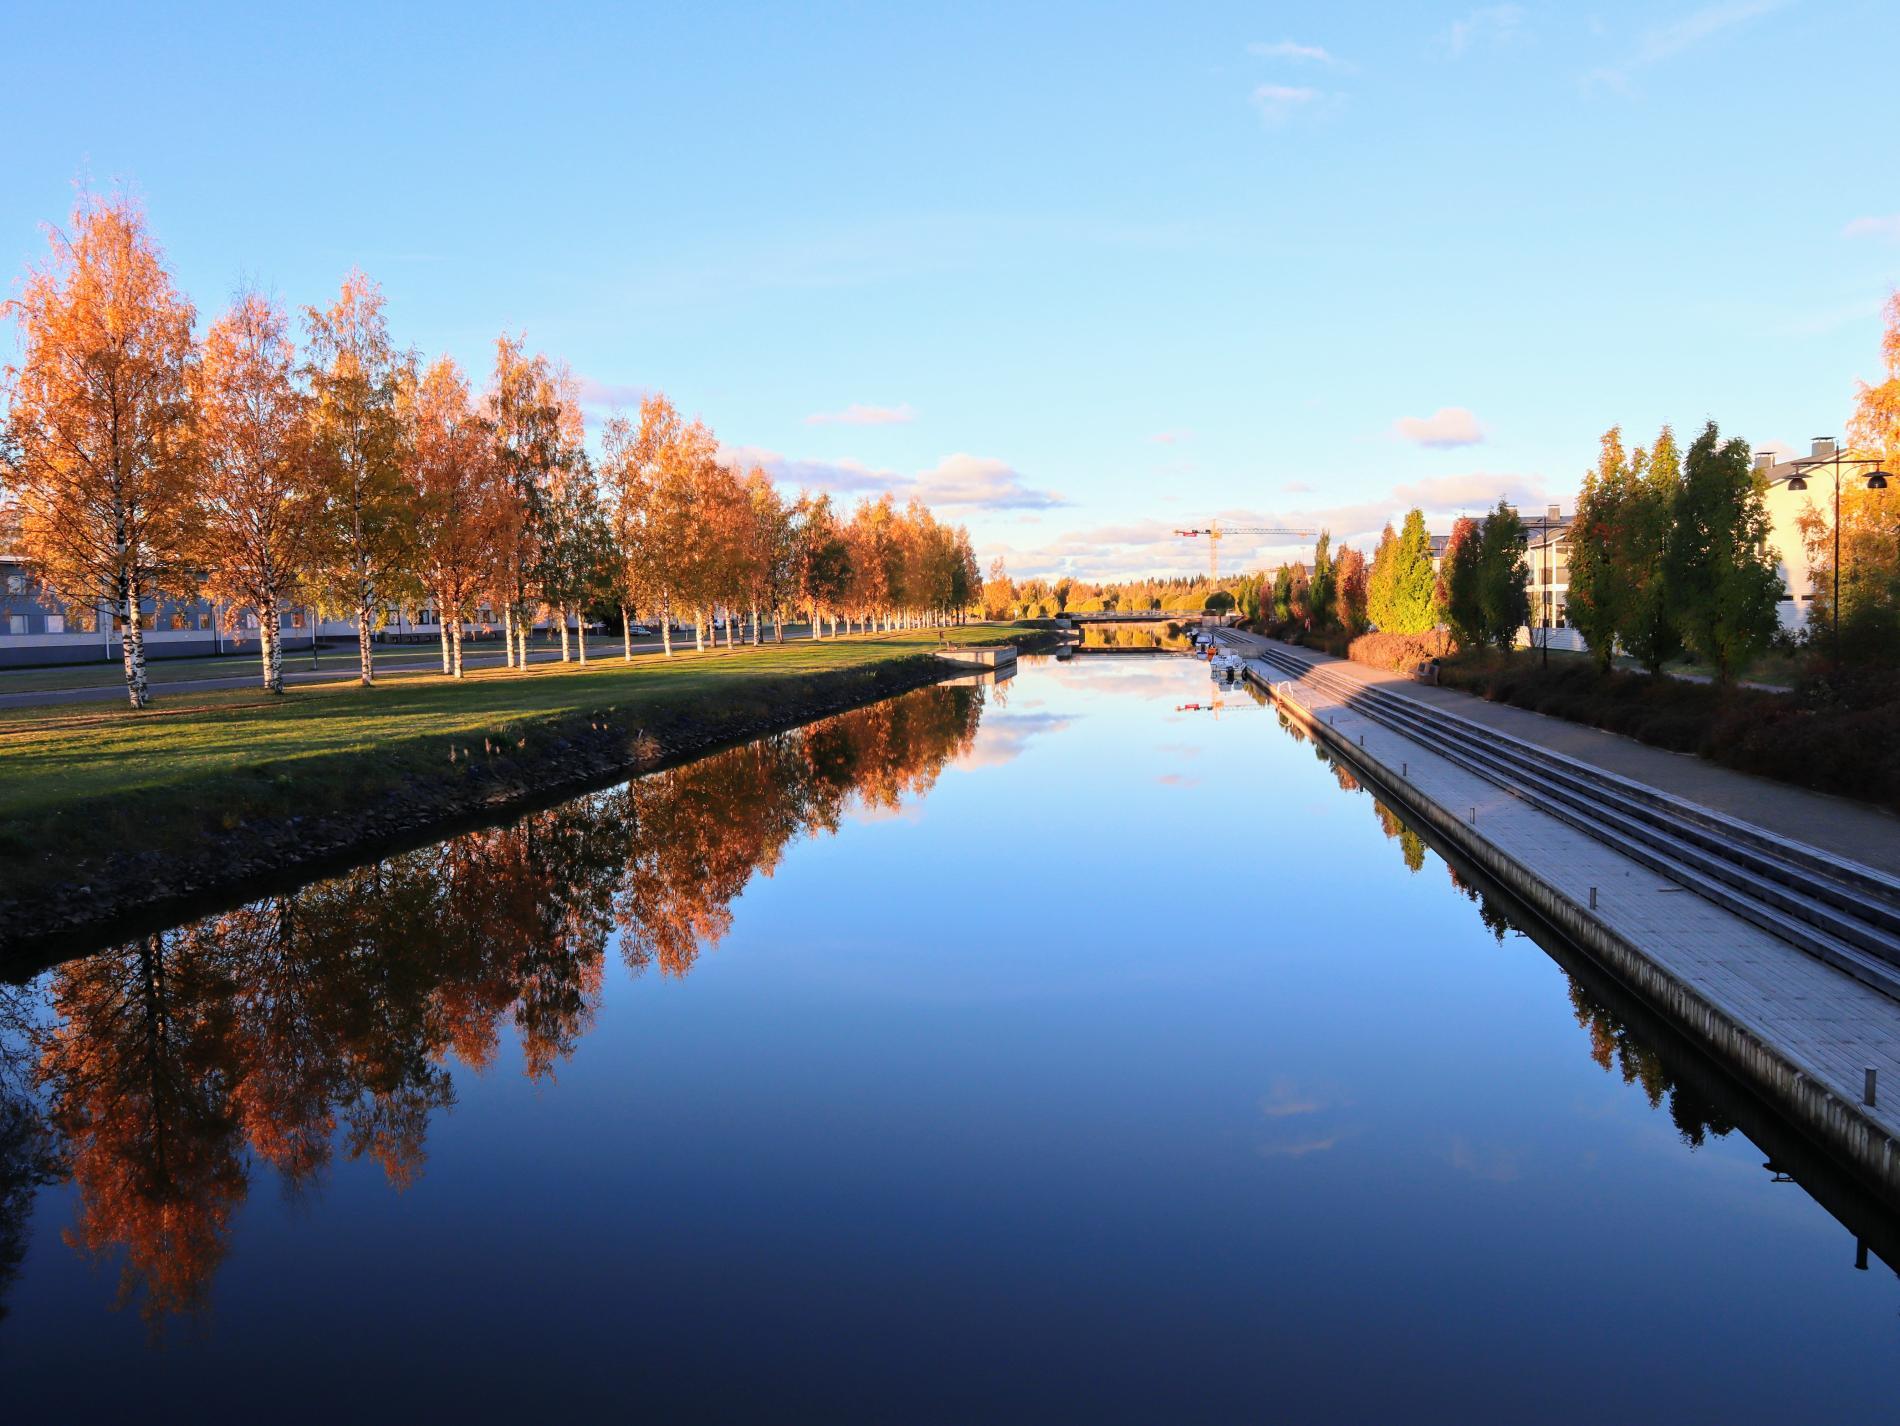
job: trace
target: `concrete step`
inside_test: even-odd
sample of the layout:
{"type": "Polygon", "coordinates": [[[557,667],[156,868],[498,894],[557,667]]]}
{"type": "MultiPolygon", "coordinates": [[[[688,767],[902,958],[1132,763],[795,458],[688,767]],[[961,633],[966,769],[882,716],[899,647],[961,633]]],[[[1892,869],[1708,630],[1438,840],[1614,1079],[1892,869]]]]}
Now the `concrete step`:
{"type": "Polygon", "coordinates": [[[1895,998],[1900,1000],[1900,884],[1864,866],[1839,868],[1837,859],[1701,808],[1396,694],[1376,689],[1275,646],[1245,649],[1272,671],[1292,675],[1345,704],[1351,711],[1410,739],[1643,865],[1895,998]]]}

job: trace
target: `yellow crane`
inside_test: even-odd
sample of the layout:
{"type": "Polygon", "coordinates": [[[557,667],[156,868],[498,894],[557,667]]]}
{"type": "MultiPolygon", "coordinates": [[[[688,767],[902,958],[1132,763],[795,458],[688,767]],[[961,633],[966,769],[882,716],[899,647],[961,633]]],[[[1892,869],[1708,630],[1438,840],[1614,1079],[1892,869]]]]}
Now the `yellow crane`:
{"type": "Polygon", "coordinates": [[[1219,582],[1219,562],[1220,542],[1227,535],[1243,534],[1308,538],[1316,537],[1320,532],[1316,530],[1273,527],[1223,526],[1216,520],[1210,520],[1206,528],[1176,529],[1177,536],[1193,538],[1204,537],[1208,539],[1210,583],[1217,587],[1219,582]]]}

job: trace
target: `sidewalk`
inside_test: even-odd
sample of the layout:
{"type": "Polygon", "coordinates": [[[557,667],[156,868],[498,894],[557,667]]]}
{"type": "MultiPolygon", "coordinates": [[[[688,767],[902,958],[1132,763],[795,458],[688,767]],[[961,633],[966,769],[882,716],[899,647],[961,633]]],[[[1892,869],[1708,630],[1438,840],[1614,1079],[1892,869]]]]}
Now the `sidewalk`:
{"type": "Polygon", "coordinates": [[[1819,849],[1855,860],[1890,874],[1900,875],[1900,817],[1861,803],[1724,768],[1693,755],[1656,748],[1618,734],[1487,700],[1452,689],[1421,684],[1410,678],[1299,647],[1297,656],[1326,666],[1328,672],[1419,701],[1444,712],[1548,748],[1819,849]]]}
{"type": "MultiPolygon", "coordinates": [[[[1591,954],[1628,948],[1622,962],[1607,960],[1636,991],[1765,1097],[1891,1190],[1900,1186],[1900,1095],[1886,1087],[1900,1083],[1900,1003],[1742,918],[1670,882],[1588,835],[1359,712],[1327,689],[1250,658],[1251,675],[1310,720],[1309,732],[1371,767],[1482,866],[1571,935],[1601,928],[1591,954]],[[1877,1108],[1860,1104],[1863,1072],[1876,1068],[1882,1088],[1877,1108]]],[[[1598,732],[1321,656],[1328,676],[1350,670],[1363,683],[1410,695],[1438,707],[1689,797],[1689,786],[1719,795],[1703,800],[1777,832],[1827,847],[1875,829],[1878,845],[1852,847],[1859,860],[1892,865],[1896,859],[1895,819],[1851,804],[1718,769],[1697,769],[1692,761],[1598,732]]]]}

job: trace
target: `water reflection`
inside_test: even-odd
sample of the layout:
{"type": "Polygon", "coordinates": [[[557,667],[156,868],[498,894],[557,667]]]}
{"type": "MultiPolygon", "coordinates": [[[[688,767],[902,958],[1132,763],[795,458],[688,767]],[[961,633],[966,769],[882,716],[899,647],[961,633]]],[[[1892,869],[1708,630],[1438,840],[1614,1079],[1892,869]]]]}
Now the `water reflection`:
{"type": "MultiPolygon", "coordinates": [[[[1500,945],[1510,936],[1530,939],[1555,961],[1564,975],[1572,1013],[1587,1036],[1587,1053],[1594,1063],[1641,1092],[1652,1110],[1666,1112],[1682,1143],[1693,1151],[1739,1130],[1770,1156],[1761,1167],[1778,1182],[1799,1183],[1856,1237],[1858,1267],[1865,1269],[1870,1251],[1900,1275],[1900,1221],[1891,1206],[1879,1202],[1825,1155],[1575,950],[1542,930],[1523,929],[1501,899],[1449,856],[1442,861],[1452,887],[1475,906],[1480,921],[1500,945]]],[[[1424,869],[1429,844],[1398,810],[1370,793],[1374,814],[1385,837],[1397,842],[1406,868],[1415,874],[1424,869]]],[[[1296,742],[1309,743],[1317,760],[1326,765],[1342,792],[1369,792],[1347,763],[1274,704],[1282,729],[1296,742]]],[[[1256,701],[1268,702],[1267,695],[1253,688],[1256,701]]]]}
{"type": "Polygon", "coordinates": [[[0,1011],[0,1293],[22,1259],[26,1217],[37,1186],[70,1176],[79,1204],[66,1244],[92,1259],[118,1263],[118,1305],[134,1304],[151,1323],[203,1308],[257,1163],[268,1166],[293,1196],[319,1187],[336,1154],[374,1162],[398,1192],[422,1174],[431,1117],[456,1101],[450,1059],[478,1073],[494,1061],[509,1024],[530,1078],[549,1080],[593,1025],[610,941],[631,969],[682,977],[730,928],[730,903],[760,870],[769,875],[794,838],[836,830],[849,808],[892,809],[929,788],[947,762],[972,746],[984,699],[979,686],[933,687],[409,853],[59,966],[31,987],[11,987],[0,1011]]]}

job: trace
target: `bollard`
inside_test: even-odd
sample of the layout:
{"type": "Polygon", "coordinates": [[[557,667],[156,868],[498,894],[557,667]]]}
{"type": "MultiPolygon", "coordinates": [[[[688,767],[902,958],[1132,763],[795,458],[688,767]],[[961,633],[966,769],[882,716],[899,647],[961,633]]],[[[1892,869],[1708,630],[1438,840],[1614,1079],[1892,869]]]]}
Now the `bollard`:
{"type": "Polygon", "coordinates": [[[1864,1069],[1863,1103],[1869,1106],[1876,1106],[1877,1082],[1877,1071],[1875,1067],[1869,1066],[1864,1069]]]}
{"type": "Polygon", "coordinates": [[[1594,885],[1589,888],[1589,908],[1593,910],[1597,909],[1598,897],[1598,888],[1594,885]]]}

